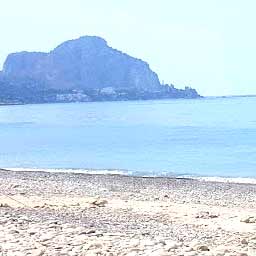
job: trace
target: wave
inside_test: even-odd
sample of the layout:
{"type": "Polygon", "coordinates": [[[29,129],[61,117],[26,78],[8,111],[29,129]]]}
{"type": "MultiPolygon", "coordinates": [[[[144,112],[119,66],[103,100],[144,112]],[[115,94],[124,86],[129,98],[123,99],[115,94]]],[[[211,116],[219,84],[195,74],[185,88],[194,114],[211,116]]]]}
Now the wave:
{"type": "Polygon", "coordinates": [[[180,175],[182,176],[177,176],[177,178],[188,178],[201,181],[212,182],[230,183],[248,184],[256,184],[256,178],[250,177],[227,177],[209,176],[202,176],[184,175],[180,175]]]}
{"type": "Polygon", "coordinates": [[[111,169],[87,169],[63,168],[10,168],[6,167],[8,168],[1,168],[2,170],[20,172],[40,172],[59,173],[66,173],[85,174],[91,174],[110,175],[129,175],[130,177],[131,173],[130,172],[125,170],[111,169]]]}
{"type": "Polygon", "coordinates": [[[133,176],[142,177],[162,178],[166,178],[187,179],[209,182],[233,183],[242,184],[256,184],[256,178],[250,177],[232,177],[210,176],[203,176],[183,174],[178,174],[167,172],[148,172],[136,171],[117,169],[98,169],[66,168],[1,168],[2,170],[20,172],[39,172],[60,173],[64,173],[85,174],[108,175],[133,176]]]}

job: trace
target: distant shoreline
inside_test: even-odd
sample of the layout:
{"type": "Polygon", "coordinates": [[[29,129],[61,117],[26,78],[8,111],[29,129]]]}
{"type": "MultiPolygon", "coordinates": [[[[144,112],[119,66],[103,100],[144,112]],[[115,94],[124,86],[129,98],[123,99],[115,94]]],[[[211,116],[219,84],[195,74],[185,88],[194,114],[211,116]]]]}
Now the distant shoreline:
{"type": "Polygon", "coordinates": [[[33,105],[52,104],[61,104],[80,103],[95,103],[114,102],[134,102],[139,101],[137,102],[150,101],[160,101],[171,100],[169,101],[176,100],[193,100],[216,99],[220,99],[243,98],[255,98],[256,96],[256,95],[230,95],[226,96],[203,96],[196,98],[171,98],[151,99],[134,99],[126,100],[111,100],[91,101],[84,101],[64,102],[44,102],[32,103],[34,102],[28,103],[1,103],[0,101],[0,107],[3,106],[7,106],[26,105],[33,105]]]}
{"type": "Polygon", "coordinates": [[[253,94],[251,95],[230,95],[216,96],[205,96],[203,97],[207,99],[208,98],[247,98],[247,97],[249,98],[256,97],[256,93],[255,95],[253,94]]]}
{"type": "Polygon", "coordinates": [[[20,105],[26,105],[22,103],[0,103],[0,107],[3,106],[7,106],[20,105]]]}
{"type": "Polygon", "coordinates": [[[87,101],[80,101],[62,102],[44,102],[18,103],[1,103],[0,101],[0,107],[2,106],[6,106],[25,105],[34,105],[53,104],[63,104],[82,103],[98,103],[117,102],[137,102],[156,101],[160,101],[171,100],[169,101],[178,100],[198,100],[206,98],[204,97],[200,96],[202,97],[194,98],[170,98],[152,99],[138,99],[120,100],[101,100],[95,101],[97,100],[87,101]]]}

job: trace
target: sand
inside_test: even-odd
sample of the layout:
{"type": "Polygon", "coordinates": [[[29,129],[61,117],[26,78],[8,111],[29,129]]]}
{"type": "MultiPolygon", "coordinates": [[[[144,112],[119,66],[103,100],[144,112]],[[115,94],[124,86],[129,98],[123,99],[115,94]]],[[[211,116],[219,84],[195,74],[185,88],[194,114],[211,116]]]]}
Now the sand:
{"type": "Polygon", "coordinates": [[[223,183],[188,179],[131,177],[116,175],[98,175],[82,174],[12,171],[0,170],[0,255],[90,255],[127,255],[131,256],[140,255],[177,255],[181,256],[206,255],[222,256],[221,255],[256,256],[256,184],[223,183]]]}

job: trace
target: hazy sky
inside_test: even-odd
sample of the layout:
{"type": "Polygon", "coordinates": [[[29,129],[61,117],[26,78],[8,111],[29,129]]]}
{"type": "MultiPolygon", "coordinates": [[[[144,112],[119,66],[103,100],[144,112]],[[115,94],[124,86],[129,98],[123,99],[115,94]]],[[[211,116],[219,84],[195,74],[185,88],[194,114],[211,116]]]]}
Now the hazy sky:
{"type": "Polygon", "coordinates": [[[97,35],[105,38],[109,45],[148,62],[153,70],[157,72],[161,81],[174,84],[178,87],[191,86],[197,89],[202,95],[248,94],[252,93],[256,94],[256,31],[256,0],[250,0],[7,0],[0,0],[0,29],[1,33],[0,50],[0,67],[9,53],[23,50],[32,51],[49,51],[65,40],[76,38],[85,35],[97,35]]]}

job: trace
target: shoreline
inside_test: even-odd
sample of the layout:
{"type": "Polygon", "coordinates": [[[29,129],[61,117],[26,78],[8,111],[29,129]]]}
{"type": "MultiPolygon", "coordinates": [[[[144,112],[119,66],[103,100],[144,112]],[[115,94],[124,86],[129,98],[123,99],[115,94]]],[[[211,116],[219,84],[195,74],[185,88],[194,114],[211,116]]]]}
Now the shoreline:
{"type": "Polygon", "coordinates": [[[12,171],[0,170],[0,254],[8,256],[31,255],[60,255],[73,256],[77,255],[132,256],[142,255],[151,256],[175,256],[179,255],[188,256],[256,256],[256,184],[225,183],[204,181],[188,179],[140,177],[117,175],[85,174],[78,173],[25,171],[12,171]]]}
{"type": "Polygon", "coordinates": [[[36,105],[55,104],[72,104],[95,103],[105,103],[109,102],[111,103],[115,102],[119,103],[124,102],[139,102],[158,101],[163,101],[186,100],[198,100],[208,98],[203,96],[199,96],[197,97],[182,97],[174,98],[176,97],[168,98],[159,98],[137,99],[128,99],[104,100],[100,100],[80,101],[57,101],[35,102],[31,102],[7,103],[0,103],[0,106],[7,106],[32,105],[36,105]]]}
{"type": "Polygon", "coordinates": [[[0,107],[3,106],[11,106],[30,105],[35,105],[54,104],[63,104],[82,103],[98,103],[115,102],[119,102],[117,103],[124,102],[136,102],[159,101],[164,101],[168,100],[172,101],[177,100],[199,100],[224,99],[222,98],[227,99],[246,98],[256,98],[256,95],[232,95],[214,96],[201,96],[193,98],[184,98],[186,97],[180,98],[169,98],[149,99],[139,99],[119,100],[104,100],[86,101],[82,101],[62,102],[31,102],[27,103],[23,102],[15,103],[6,103],[0,102],[0,107]]]}
{"type": "Polygon", "coordinates": [[[192,175],[186,174],[182,175],[173,173],[170,173],[170,175],[158,175],[160,176],[152,175],[141,175],[136,171],[121,169],[93,169],[85,168],[87,169],[79,168],[26,168],[17,167],[11,168],[5,167],[7,168],[0,168],[0,171],[21,172],[34,172],[57,173],[63,173],[91,175],[107,175],[114,176],[114,175],[127,177],[142,178],[154,178],[163,179],[167,178],[172,179],[181,179],[196,180],[206,182],[230,183],[239,184],[256,184],[256,177],[245,177],[215,176],[192,175]]]}

